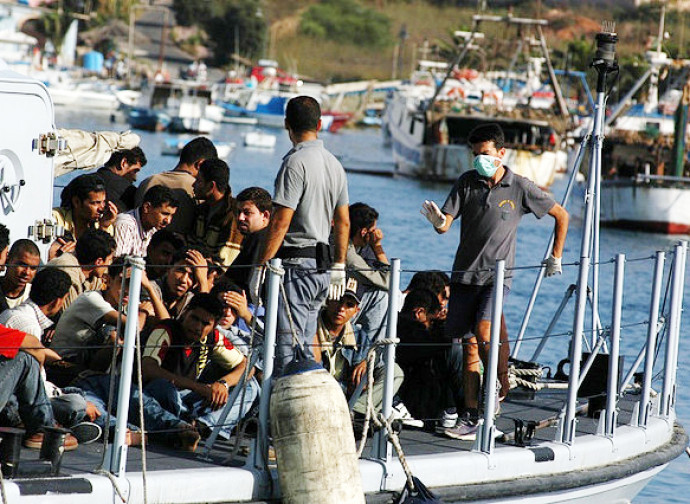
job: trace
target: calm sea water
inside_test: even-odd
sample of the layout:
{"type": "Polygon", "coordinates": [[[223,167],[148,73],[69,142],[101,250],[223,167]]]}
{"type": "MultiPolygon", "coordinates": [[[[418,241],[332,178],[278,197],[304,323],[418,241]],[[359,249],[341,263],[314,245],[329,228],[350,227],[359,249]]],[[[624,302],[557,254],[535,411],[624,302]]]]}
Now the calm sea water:
{"type": "MultiPolygon", "coordinates": [[[[449,189],[448,185],[349,173],[350,202],[363,201],[376,208],[380,215],[379,224],[385,235],[383,245],[389,257],[400,258],[403,270],[402,286],[406,284],[414,271],[426,269],[450,269],[459,238],[459,225],[442,237],[436,234],[419,211],[422,202],[427,198],[442,203],[449,189]]],[[[212,138],[216,140],[236,143],[237,147],[228,160],[231,170],[231,184],[234,194],[249,186],[261,186],[272,192],[273,181],[283,156],[291,146],[286,133],[280,130],[264,130],[277,136],[277,143],[274,150],[244,148],[242,135],[254,127],[226,124],[212,138]]],[[[631,364],[645,340],[646,326],[639,323],[647,318],[653,266],[652,261],[630,261],[626,266],[623,325],[621,348],[627,366],[631,364]]],[[[390,150],[384,147],[378,130],[350,130],[321,135],[328,149],[340,157],[345,167],[364,167],[374,169],[390,169],[392,161],[390,150]]],[[[628,259],[650,257],[657,250],[669,250],[680,237],[604,229],[601,236],[601,262],[614,258],[616,253],[625,253],[628,259]]],[[[529,358],[537,344],[536,339],[543,331],[569,285],[576,282],[577,267],[566,265],[562,276],[545,280],[521,350],[520,358],[529,358]]],[[[634,503],[687,503],[690,486],[690,460],[683,454],[648,485],[634,503]]],[[[554,222],[548,217],[540,220],[528,215],[523,221],[518,234],[517,265],[537,265],[541,259],[554,222]]],[[[690,427],[690,383],[687,377],[690,364],[690,314],[686,313],[682,319],[677,412],[681,423],[690,427]]],[[[512,290],[505,308],[510,334],[516,335],[537,273],[531,270],[515,271],[512,290]]],[[[93,130],[125,130],[127,124],[110,122],[107,116],[57,109],[56,120],[57,127],[93,130]]],[[[142,138],[141,145],[150,161],[140,174],[140,180],[151,174],[173,168],[177,158],[161,156],[161,149],[168,134],[139,132],[142,138]]],[[[549,341],[539,362],[553,366],[568,353],[568,337],[563,334],[572,328],[572,303],[565,311],[555,333],[560,335],[549,341]]],[[[603,325],[609,325],[612,290],[612,265],[604,264],[601,268],[600,311],[603,325]]],[[[578,219],[572,219],[564,255],[564,265],[579,260],[581,225],[578,219]]],[[[565,187],[565,180],[558,180],[551,189],[559,202],[565,187]]],[[[68,175],[58,179],[57,184],[63,184],[75,175],[68,175]]],[[[686,301],[690,295],[690,283],[686,278],[686,301]]],[[[655,388],[660,391],[661,383],[657,382],[655,388]]]]}

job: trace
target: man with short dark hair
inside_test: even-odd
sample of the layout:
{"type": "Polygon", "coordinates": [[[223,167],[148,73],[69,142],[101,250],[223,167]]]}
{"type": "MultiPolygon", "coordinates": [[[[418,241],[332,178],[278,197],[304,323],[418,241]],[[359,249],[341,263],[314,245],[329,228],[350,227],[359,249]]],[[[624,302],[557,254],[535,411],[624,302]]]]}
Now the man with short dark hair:
{"type": "Polygon", "coordinates": [[[114,238],[109,234],[99,229],[89,229],[83,233],[75,247],[74,253],[66,252],[48,262],[48,266],[59,268],[67,273],[71,280],[71,286],[61,312],[68,308],[82,292],[102,289],[104,285],[102,278],[107,272],[108,267],[112,262],[116,245],[114,238]]]}
{"type": "Polygon", "coordinates": [[[72,235],[74,240],[78,240],[82,233],[88,229],[95,227],[111,232],[111,227],[118,213],[117,207],[106,199],[106,190],[102,179],[97,174],[85,174],[75,178],[64,188],[61,194],[61,206],[53,209],[53,218],[57,225],[61,226],[72,235]]]}
{"type": "MultiPolygon", "coordinates": [[[[69,276],[65,272],[55,268],[44,268],[35,275],[35,282],[28,299],[20,305],[0,314],[0,324],[6,327],[22,331],[43,341],[44,332],[53,325],[51,318],[60,312],[63,303],[71,284],[69,276]]],[[[72,428],[78,425],[77,432],[84,433],[87,427],[93,433],[89,436],[91,441],[97,439],[100,434],[100,429],[94,424],[85,424],[83,420],[93,420],[101,414],[93,403],[87,402],[79,390],[70,388],[62,390],[46,380],[43,371],[42,376],[46,392],[50,400],[55,418],[63,427],[72,428]]],[[[46,362],[52,362],[61,358],[54,351],[45,351],[46,362]]],[[[14,400],[8,405],[10,409],[17,404],[14,400]]]]}
{"type": "Polygon", "coordinates": [[[143,203],[137,208],[119,215],[115,223],[114,237],[117,244],[115,254],[117,256],[129,255],[145,257],[148,245],[152,237],[157,231],[170,225],[179,205],[172,190],[162,185],[157,185],[148,190],[144,196],[143,203]]]}
{"type": "Polygon", "coordinates": [[[165,274],[173,262],[173,258],[176,251],[182,249],[185,245],[183,240],[167,229],[162,229],[154,234],[151,239],[148,246],[145,258],[147,264],[146,268],[147,276],[152,280],[156,280],[165,274]]]}
{"type": "Polygon", "coordinates": [[[147,160],[143,150],[139,147],[135,147],[131,149],[124,149],[113,152],[107,162],[96,172],[103,180],[106,190],[108,200],[116,204],[120,212],[124,212],[134,208],[134,197],[136,192],[136,188],[133,183],[136,181],[139,171],[147,164],[147,160]]]}
{"type": "MultiPolygon", "coordinates": [[[[152,397],[166,409],[178,418],[184,416],[194,419],[203,436],[210,434],[211,429],[220,423],[220,417],[233,387],[237,384],[247,365],[246,357],[216,330],[216,325],[223,317],[223,306],[216,296],[205,293],[195,295],[178,321],[170,319],[161,323],[151,333],[142,352],[142,372],[145,383],[144,394],[152,397]]],[[[231,430],[240,421],[240,410],[247,411],[258,394],[258,385],[252,380],[248,380],[243,404],[239,399],[233,406],[220,432],[222,438],[229,439],[231,430]]],[[[193,452],[197,443],[191,443],[183,447],[193,452]]]]}
{"type": "Polygon", "coordinates": [[[33,241],[26,239],[20,239],[13,243],[7,256],[6,274],[0,280],[0,313],[9,308],[15,307],[28,299],[33,279],[40,263],[40,251],[33,241]]]}
{"type": "Polygon", "coordinates": [[[269,225],[264,246],[258,262],[260,266],[253,271],[250,286],[251,299],[256,302],[266,263],[274,257],[282,258],[285,271],[283,282],[293,324],[289,322],[287,309],[281,296],[279,300],[275,373],[279,376],[285,365],[292,360],[294,355],[292,325],[295,331],[294,336],[308,355],[313,355],[309,344],[315,334],[319,309],[328,296],[338,300],[344,291],[346,282],[345,265],[349,228],[347,180],[341,164],[324,146],[318,135],[321,124],[321,111],[317,100],[307,96],[298,96],[289,101],[286,108],[285,125],[293,147],[284,158],[276,178],[273,202],[275,209],[269,225]],[[333,264],[330,264],[329,236],[332,222],[334,239],[333,264]]]}
{"type": "Polygon", "coordinates": [[[248,292],[251,273],[251,266],[258,264],[260,248],[263,243],[270,220],[273,206],[270,193],[261,187],[250,187],[240,192],[236,198],[236,209],[237,227],[243,238],[240,252],[235,260],[226,271],[226,276],[238,284],[244,291],[248,292]]]}
{"type": "MultiPolygon", "coordinates": [[[[569,220],[567,211],[528,179],[514,173],[502,163],[506,152],[503,131],[497,123],[480,125],[470,132],[468,139],[474,156],[473,170],[464,173],[458,178],[441,209],[432,201],[424,201],[422,212],[439,234],[447,233],[455,219],[462,217],[460,243],[454,260],[446,331],[449,338],[458,339],[464,338],[464,367],[466,375],[464,391],[465,411],[455,427],[445,430],[449,437],[465,439],[476,434],[479,414],[478,407],[480,360],[486,370],[488,365],[492,303],[495,288],[494,271],[496,260],[505,260],[504,300],[509,293],[515,259],[517,228],[522,217],[531,212],[539,219],[547,214],[554,218],[554,239],[553,250],[545,265],[547,277],[561,272],[561,261],[569,220]]],[[[502,389],[496,397],[503,398],[508,391],[502,389]]]]}
{"type": "MultiPolygon", "coordinates": [[[[341,386],[348,397],[353,393],[362,379],[366,379],[368,366],[367,355],[374,341],[360,325],[351,322],[359,310],[360,300],[356,293],[356,281],[352,281],[339,300],[328,300],[320,314],[315,341],[316,348],[315,357],[341,386]]],[[[373,405],[376,410],[380,409],[383,398],[385,371],[384,366],[375,362],[373,393],[373,405]]],[[[367,394],[365,391],[356,401],[352,409],[356,414],[365,415],[367,408],[367,394]]],[[[393,395],[402,384],[404,376],[402,369],[394,363],[393,395]]]]}
{"type": "Polygon", "coordinates": [[[230,266],[239,253],[242,235],[237,228],[237,223],[234,213],[235,203],[229,183],[230,168],[222,159],[206,159],[199,165],[199,171],[193,186],[195,198],[201,202],[195,209],[195,223],[192,232],[188,234],[188,246],[205,251],[208,255],[220,258],[223,267],[230,266]]]}
{"type": "Polygon", "coordinates": [[[375,340],[382,338],[385,334],[387,323],[389,273],[389,261],[382,246],[383,234],[382,230],[377,226],[379,214],[374,208],[364,203],[358,202],[349,206],[350,228],[350,237],[348,245],[346,263],[349,276],[357,280],[358,284],[358,293],[361,297],[360,309],[354,320],[375,340]]]}
{"type": "Polygon", "coordinates": [[[156,174],[142,181],[135,195],[135,206],[139,207],[143,202],[145,193],[153,186],[162,185],[172,189],[179,204],[178,209],[169,227],[170,231],[176,232],[185,236],[192,231],[194,223],[194,213],[195,207],[193,186],[201,163],[207,159],[217,158],[216,148],[210,140],[204,137],[197,137],[186,144],[181,152],[178,164],[173,170],[156,174]]]}

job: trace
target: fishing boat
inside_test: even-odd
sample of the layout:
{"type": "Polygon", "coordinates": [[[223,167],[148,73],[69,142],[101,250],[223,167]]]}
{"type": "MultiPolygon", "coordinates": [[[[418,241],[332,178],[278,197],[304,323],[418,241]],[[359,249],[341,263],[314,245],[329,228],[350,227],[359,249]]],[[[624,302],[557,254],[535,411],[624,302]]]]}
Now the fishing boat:
{"type": "Polygon", "coordinates": [[[664,14],[662,10],[656,49],[645,54],[649,68],[611,112],[606,121],[607,128],[604,149],[604,160],[608,168],[602,175],[602,192],[601,223],[608,226],[668,234],[690,234],[690,166],[687,156],[687,126],[690,95],[689,81],[690,69],[686,64],[676,64],[678,88],[670,85],[663,97],[659,98],[659,77],[661,70],[670,66],[673,62],[662,50],[661,43],[664,31],[664,14]],[[632,97],[648,80],[649,84],[645,101],[631,106],[632,97]]]}
{"type": "Polygon", "coordinates": [[[213,104],[213,91],[205,86],[183,81],[172,82],[155,84],[149,92],[141,95],[138,103],[134,106],[129,103],[121,102],[121,107],[126,111],[129,123],[133,128],[151,131],[159,131],[168,130],[175,133],[192,133],[209,134],[217,128],[223,117],[223,112],[222,108],[213,104]]]}
{"type": "MultiPolygon", "coordinates": [[[[471,169],[472,154],[467,146],[467,134],[475,126],[489,122],[499,123],[506,134],[506,164],[517,173],[531,179],[541,187],[549,187],[557,172],[565,172],[567,156],[561,142],[567,123],[568,111],[552,67],[541,28],[547,21],[507,17],[474,15],[472,32],[458,32],[465,40],[464,46],[452,63],[423,60],[407,85],[402,86],[388,102],[384,113],[382,129],[386,138],[390,138],[398,175],[445,182],[455,181],[460,174],[471,169]],[[472,69],[463,69],[459,66],[470,50],[477,48],[475,42],[484,36],[478,31],[481,22],[505,22],[507,26],[536,28],[542,58],[531,57],[528,62],[528,82],[539,81],[534,90],[525,85],[520,88],[521,96],[504,92],[505,82],[516,81],[512,68],[502,74],[495,72],[486,76],[472,69]],[[546,62],[553,91],[546,94],[538,75],[542,60],[546,62]],[[544,108],[556,107],[556,118],[544,108]]],[[[515,58],[521,53],[522,39],[518,46],[515,58]]]]}
{"type": "MultiPolygon", "coordinates": [[[[544,310],[550,322],[530,360],[516,361],[514,375],[521,383],[509,393],[496,420],[488,407],[475,441],[450,440],[427,431],[403,429],[399,436],[401,450],[393,456],[391,441],[393,434],[384,426],[368,440],[352,480],[360,481],[367,503],[389,502],[415,476],[445,502],[498,503],[593,503],[630,502],[645,484],[685,450],[689,439],[676,420],[675,399],[684,385],[676,381],[687,246],[683,241],[666,254],[661,250],[650,261],[650,304],[641,308],[646,319],[630,326],[621,326],[626,262],[622,253],[615,257],[610,326],[599,319],[600,266],[606,258],[599,258],[597,208],[599,161],[590,162],[588,202],[582,233],[577,285],[567,288],[559,307],[557,299],[534,302],[545,268],[535,259],[536,284],[512,353],[517,360],[533,310],[544,310]],[[569,346],[558,338],[570,371],[549,377],[540,361],[542,348],[554,340],[553,328],[570,300],[575,299],[569,346]],[[622,365],[619,342],[622,334],[638,343],[639,352],[626,369],[622,365]]],[[[145,450],[124,445],[130,389],[136,358],[136,325],[125,327],[118,387],[118,414],[114,440],[106,449],[99,443],[83,446],[52,461],[40,459],[37,452],[22,452],[17,466],[3,461],[2,503],[58,503],[126,502],[130,503],[277,502],[282,496],[278,473],[295,469],[269,457],[270,436],[268,403],[273,379],[272,372],[280,282],[280,259],[274,259],[268,274],[267,312],[262,354],[264,364],[257,433],[249,439],[240,432],[228,442],[211,435],[197,454],[182,454],[159,445],[145,450]]],[[[44,251],[56,234],[49,221],[52,192],[52,155],[65,144],[55,132],[52,103],[44,86],[12,72],[0,71],[0,101],[7,110],[17,107],[33,120],[0,124],[0,131],[6,140],[1,198],[4,221],[16,238],[28,233],[44,251]]],[[[494,310],[483,404],[495,404],[501,310],[494,310]]],[[[605,74],[598,80],[596,117],[603,117],[606,75],[616,45],[613,33],[600,33],[595,69],[605,74]]],[[[387,332],[382,353],[385,365],[391,371],[395,356],[398,296],[389,296],[387,332]]],[[[131,258],[128,315],[137,314],[143,265],[141,259],[131,258]]],[[[384,383],[383,416],[392,419],[393,373],[384,383]]],[[[503,261],[495,262],[496,306],[501,306],[505,268],[503,261]]],[[[329,488],[318,467],[306,468],[299,478],[329,488]]],[[[400,290],[401,260],[391,261],[390,292],[400,290]]],[[[330,446],[337,431],[312,440],[315,449],[330,446]]],[[[587,146],[598,153],[602,135],[596,126],[587,146]]],[[[573,171],[562,203],[566,205],[576,178],[573,171]]],[[[628,306],[636,321],[640,319],[640,306],[628,306]]],[[[243,386],[239,383],[228,402],[236,400],[243,386]]],[[[343,502],[334,494],[332,502],[343,502]]]]}

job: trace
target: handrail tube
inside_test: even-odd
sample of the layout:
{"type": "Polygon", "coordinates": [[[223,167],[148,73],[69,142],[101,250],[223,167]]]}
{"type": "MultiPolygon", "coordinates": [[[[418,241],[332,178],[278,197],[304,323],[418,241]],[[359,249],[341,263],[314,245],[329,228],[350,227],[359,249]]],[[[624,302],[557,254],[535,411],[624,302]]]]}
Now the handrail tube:
{"type": "MultiPolygon", "coordinates": [[[[399,300],[398,293],[400,289],[400,275],[401,271],[400,260],[396,258],[391,260],[391,272],[389,280],[389,288],[386,336],[387,340],[394,340],[397,336],[397,328],[399,308],[398,304],[399,300]]],[[[391,343],[385,346],[385,355],[384,359],[385,367],[385,377],[382,406],[382,412],[385,418],[390,418],[392,411],[392,407],[394,392],[394,382],[395,360],[396,345],[391,343]]],[[[391,446],[388,440],[386,429],[382,429],[377,433],[378,437],[374,439],[374,457],[384,460],[387,464],[391,461],[392,455],[392,451],[391,446]]]]}
{"type": "MultiPolygon", "coordinates": [[[[138,327],[138,317],[142,275],[146,265],[142,257],[133,257],[127,256],[125,265],[131,265],[131,272],[129,290],[129,300],[127,308],[127,321],[122,352],[122,360],[119,380],[116,422],[114,439],[110,453],[110,472],[120,478],[125,475],[127,458],[127,446],[125,442],[127,431],[127,426],[133,369],[134,365],[134,357],[138,327]]],[[[122,273],[124,279],[127,272],[126,266],[122,273]]]]}
{"type": "Polygon", "coordinates": [[[480,450],[484,453],[489,454],[493,452],[495,426],[494,421],[495,412],[494,408],[497,398],[496,391],[498,359],[500,341],[501,319],[502,314],[505,265],[505,260],[497,260],[495,268],[494,291],[491,314],[491,325],[490,338],[489,361],[487,365],[487,377],[484,388],[484,422],[481,431],[481,436],[480,450]]]}
{"type": "Polygon", "coordinates": [[[268,284],[264,331],[264,351],[262,388],[259,409],[259,432],[254,445],[255,454],[254,461],[256,469],[267,470],[268,464],[269,415],[270,399],[272,385],[276,338],[278,309],[281,277],[282,261],[276,258],[271,260],[268,272],[268,284]]]}
{"type": "Polygon", "coordinates": [[[621,318],[623,295],[625,256],[624,254],[617,254],[615,268],[613,302],[611,333],[611,347],[609,357],[609,365],[605,417],[605,435],[608,437],[613,437],[615,432],[617,416],[619,365],[621,318]]]}
{"type": "Polygon", "coordinates": [[[639,405],[638,416],[638,426],[646,427],[651,410],[650,395],[655,353],[659,324],[659,307],[663,278],[665,258],[665,253],[662,251],[657,251],[655,258],[655,263],[653,277],[652,295],[650,305],[650,311],[646,345],[644,375],[639,405]]]}
{"type": "Polygon", "coordinates": [[[682,245],[677,245],[674,250],[673,271],[671,286],[671,301],[669,321],[667,328],[664,374],[660,414],[666,418],[670,417],[675,392],[674,373],[674,367],[673,362],[675,354],[675,347],[677,344],[677,334],[675,329],[679,326],[677,322],[680,312],[678,305],[680,300],[679,297],[681,278],[682,245]]]}
{"type": "MultiPolygon", "coordinates": [[[[539,271],[524,315],[521,324],[514,347],[511,353],[511,358],[517,358],[519,350],[527,328],[545,272],[545,266],[542,266],[539,271]]],[[[561,205],[565,208],[570,198],[579,169],[584,157],[585,148],[591,137],[591,132],[582,138],[576,159],[574,163],[566,189],[565,193],[561,201],[561,205]]],[[[543,258],[546,260],[551,252],[555,237],[553,230],[552,232],[543,258]]]]}
{"type": "Polygon", "coordinates": [[[682,317],[685,273],[686,268],[687,246],[687,241],[682,240],[679,243],[681,250],[680,270],[679,274],[680,278],[678,286],[679,287],[677,309],[677,314],[675,328],[674,327],[675,335],[674,355],[672,363],[673,365],[674,401],[675,406],[675,388],[677,384],[677,376],[678,358],[680,335],[680,328],[682,317]]]}
{"type": "MultiPolygon", "coordinates": [[[[596,185],[597,178],[594,173],[598,167],[595,157],[602,152],[596,148],[590,160],[590,168],[588,186],[586,198],[590,200],[586,205],[581,244],[581,254],[577,286],[577,300],[573,325],[573,334],[570,347],[570,360],[571,366],[565,414],[561,431],[561,442],[572,446],[575,438],[575,431],[577,396],[582,343],[581,339],[583,334],[587,299],[587,283],[589,276],[591,235],[594,206],[591,200],[599,189],[596,185]]],[[[596,143],[601,142],[602,119],[605,109],[605,97],[603,91],[598,91],[593,134],[596,143]]]]}

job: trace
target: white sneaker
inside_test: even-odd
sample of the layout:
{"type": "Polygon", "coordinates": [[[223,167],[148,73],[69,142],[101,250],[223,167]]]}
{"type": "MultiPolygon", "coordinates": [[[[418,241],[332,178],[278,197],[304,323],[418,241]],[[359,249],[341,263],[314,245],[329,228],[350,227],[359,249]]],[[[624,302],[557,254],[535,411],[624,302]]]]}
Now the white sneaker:
{"type": "Polygon", "coordinates": [[[393,420],[400,420],[402,424],[409,427],[422,428],[424,427],[424,423],[422,420],[418,420],[413,417],[404,404],[402,402],[394,406],[392,412],[393,416],[393,420]]]}
{"type": "Polygon", "coordinates": [[[445,429],[449,429],[455,427],[458,419],[458,412],[450,413],[444,410],[443,416],[439,421],[436,427],[436,431],[440,433],[444,433],[445,429]]]}

